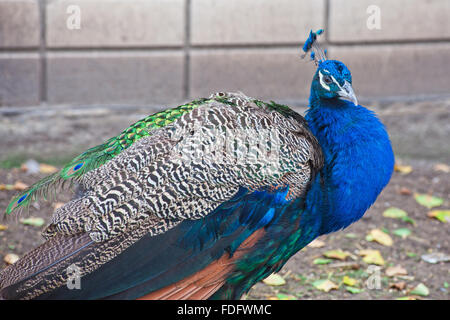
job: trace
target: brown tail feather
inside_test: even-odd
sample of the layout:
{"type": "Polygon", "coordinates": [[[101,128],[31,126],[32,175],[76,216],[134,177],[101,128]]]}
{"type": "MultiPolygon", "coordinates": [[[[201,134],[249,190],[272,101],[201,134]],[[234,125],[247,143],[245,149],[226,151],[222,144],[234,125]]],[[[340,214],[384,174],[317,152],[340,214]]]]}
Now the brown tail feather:
{"type": "Polygon", "coordinates": [[[178,282],[143,296],[137,300],[180,300],[184,299],[195,300],[206,299],[213,295],[225,282],[228,274],[233,271],[236,261],[255,245],[260,238],[264,235],[265,231],[262,227],[256,231],[240,245],[232,257],[227,253],[223,254],[220,259],[213,262],[205,268],[190,276],[178,282]]]}

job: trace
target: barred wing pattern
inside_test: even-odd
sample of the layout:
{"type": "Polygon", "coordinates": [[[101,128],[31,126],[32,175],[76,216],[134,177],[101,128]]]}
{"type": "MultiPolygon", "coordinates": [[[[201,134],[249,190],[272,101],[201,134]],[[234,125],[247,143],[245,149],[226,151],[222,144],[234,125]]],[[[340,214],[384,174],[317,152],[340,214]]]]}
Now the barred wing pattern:
{"type": "Polygon", "coordinates": [[[321,167],[323,161],[320,148],[301,117],[294,113],[287,115],[282,106],[262,103],[239,94],[218,93],[209,101],[162,128],[152,131],[151,135],[142,138],[105,164],[83,175],[79,182],[85,194],[57,209],[44,234],[48,242],[37,249],[39,257],[33,252],[23,258],[19,265],[7,268],[2,274],[1,287],[9,286],[20,280],[24,298],[32,298],[65,284],[68,276],[61,270],[76,262],[83,276],[92,272],[118,255],[144,236],[153,236],[165,233],[183,221],[201,219],[235,196],[242,187],[251,191],[274,190],[287,190],[284,199],[288,201],[303,196],[311,179],[312,171],[321,167]],[[60,241],[73,244],[71,249],[69,245],[56,254],[50,244],[58,245],[60,241]],[[93,249],[85,250],[90,244],[93,249]]]}

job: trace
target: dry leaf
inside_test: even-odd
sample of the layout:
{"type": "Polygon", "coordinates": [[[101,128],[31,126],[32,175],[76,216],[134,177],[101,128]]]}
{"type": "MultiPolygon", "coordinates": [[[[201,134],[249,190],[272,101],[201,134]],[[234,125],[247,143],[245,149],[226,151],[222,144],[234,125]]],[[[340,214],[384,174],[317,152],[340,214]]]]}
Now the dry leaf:
{"type": "Polygon", "coordinates": [[[378,229],[372,229],[366,238],[366,240],[371,241],[375,241],[385,246],[392,246],[393,242],[392,238],[389,235],[382,231],[378,229]]]}
{"type": "Polygon", "coordinates": [[[397,290],[400,291],[404,290],[406,287],[406,282],[402,281],[401,282],[391,283],[389,286],[389,288],[392,288],[397,290]]]}
{"type": "Polygon", "coordinates": [[[450,166],[446,164],[440,163],[437,164],[433,167],[435,171],[439,171],[447,173],[450,173],[450,166]]]}
{"type": "Polygon", "coordinates": [[[54,211],[55,210],[56,210],[63,206],[65,203],[61,202],[57,202],[53,204],[54,211]]]}
{"type": "Polygon", "coordinates": [[[413,170],[412,166],[406,165],[395,164],[394,166],[394,170],[402,174],[408,174],[412,172],[413,170]]]}
{"type": "Polygon", "coordinates": [[[26,190],[28,187],[29,186],[24,183],[20,181],[16,181],[14,185],[13,186],[14,190],[21,191],[26,190]]]}
{"type": "Polygon", "coordinates": [[[406,275],[408,274],[407,270],[402,267],[398,265],[397,266],[389,267],[387,268],[385,272],[387,276],[391,277],[401,275],[406,275]]]}
{"type": "Polygon", "coordinates": [[[323,253],[324,256],[328,258],[341,260],[345,260],[349,255],[350,257],[350,253],[340,250],[331,250],[323,253]]]}
{"type": "Polygon", "coordinates": [[[271,275],[264,279],[263,282],[264,283],[267,285],[274,286],[281,286],[286,284],[286,283],[285,279],[278,274],[271,274],[271,275]]]}
{"type": "Polygon", "coordinates": [[[320,240],[316,239],[314,240],[306,246],[313,248],[320,248],[325,246],[325,242],[324,242],[320,240]]]}
{"type": "Polygon", "coordinates": [[[0,231],[2,231],[8,229],[8,226],[0,224],[0,231]]]}
{"type": "Polygon", "coordinates": [[[317,280],[312,283],[313,286],[319,290],[326,292],[328,292],[332,290],[338,289],[338,286],[333,282],[329,280],[317,280]]]}
{"type": "Polygon", "coordinates": [[[42,173],[46,174],[50,174],[55,172],[59,170],[55,167],[47,164],[41,163],[39,166],[39,171],[42,173]]]}
{"type": "Polygon", "coordinates": [[[8,264],[13,264],[19,260],[19,256],[15,254],[11,253],[7,254],[6,254],[4,258],[4,262],[6,262],[8,264]]]}
{"type": "Polygon", "coordinates": [[[398,194],[405,195],[411,195],[412,193],[413,192],[409,189],[405,187],[401,187],[403,188],[400,188],[398,192],[400,193],[398,194]]]}
{"type": "Polygon", "coordinates": [[[373,264],[382,266],[386,263],[385,262],[379,250],[365,249],[367,250],[361,250],[359,253],[359,255],[363,256],[363,261],[367,263],[368,264],[373,264]]]}

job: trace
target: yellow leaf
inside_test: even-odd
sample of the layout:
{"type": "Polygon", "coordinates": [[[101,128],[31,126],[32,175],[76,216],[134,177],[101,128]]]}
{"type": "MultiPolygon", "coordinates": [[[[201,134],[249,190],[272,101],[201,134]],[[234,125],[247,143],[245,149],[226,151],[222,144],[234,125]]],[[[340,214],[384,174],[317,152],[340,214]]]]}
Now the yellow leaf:
{"type": "Polygon", "coordinates": [[[338,286],[333,282],[327,279],[328,280],[318,280],[313,282],[312,285],[319,290],[326,292],[328,292],[332,290],[338,289],[338,286]]]}
{"type": "Polygon", "coordinates": [[[277,274],[271,274],[271,275],[264,279],[263,282],[264,283],[267,285],[274,286],[281,286],[286,284],[286,282],[284,279],[284,278],[277,274]]]}
{"type": "Polygon", "coordinates": [[[437,219],[440,221],[445,223],[446,222],[450,221],[450,210],[433,210],[428,213],[428,217],[437,219]]]}
{"type": "Polygon", "coordinates": [[[0,231],[2,231],[8,229],[8,226],[0,224],[0,231]]]}
{"type": "Polygon", "coordinates": [[[408,174],[412,172],[413,170],[412,166],[406,165],[395,164],[394,167],[394,169],[396,172],[400,172],[402,174],[408,174]]]}
{"type": "Polygon", "coordinates": [[[368,241],[375,241],[385,246],[392,246],[393,242],[392,238],[389,235],[382,231],[378,229],[372,229],[368,235],[368,241]]]}
{"type": "Polygon", "coordinates": [[[354,287],[358,282],[358,280],[350,277],[348,276],[344,276],[342,280],[342,283],[348,286],[354,287]]]}
{"type": "Polygon", "coordinates": [[[386,263],[385,262],[379,250],[365,249],[367,250],[361,250],[359,253],[360,256],[363,256],[363,261],[368,264],[373,264],[382,266],[386,263]]]}
{"type": "Polygon", "coordinates": [[[345,260],[349,255],[350,257],[350,253],[340,250],[331,250],[323,253],[324,256],[328,258],[341,260],[345,260]]]}
{"type": "Polygon", "coordinates": [[[417,300],[417,298],[413,296],[404,296],[406,297],[401,297],[395,299],[397,300],[417,300]]]}
{"type": "Polygon", "coordinates": [[[55,167],[47,164],[41,163],[39,166],[39,170],[41,173],[50,174],[55,172],[59,170],[55,167]]]}

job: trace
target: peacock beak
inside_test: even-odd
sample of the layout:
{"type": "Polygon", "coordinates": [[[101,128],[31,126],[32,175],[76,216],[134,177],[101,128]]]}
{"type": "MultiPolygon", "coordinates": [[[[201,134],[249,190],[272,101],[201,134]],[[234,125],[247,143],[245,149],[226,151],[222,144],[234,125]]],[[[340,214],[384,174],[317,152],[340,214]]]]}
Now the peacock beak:
{"type": "Polygon", "coordinates": [[[341,90],[337,92],[340,98],[353,102],[356,107],[358,104],[357,98],[351,85],[348,81],[345,81],[344,85],[340,87],[341,90]]]}

